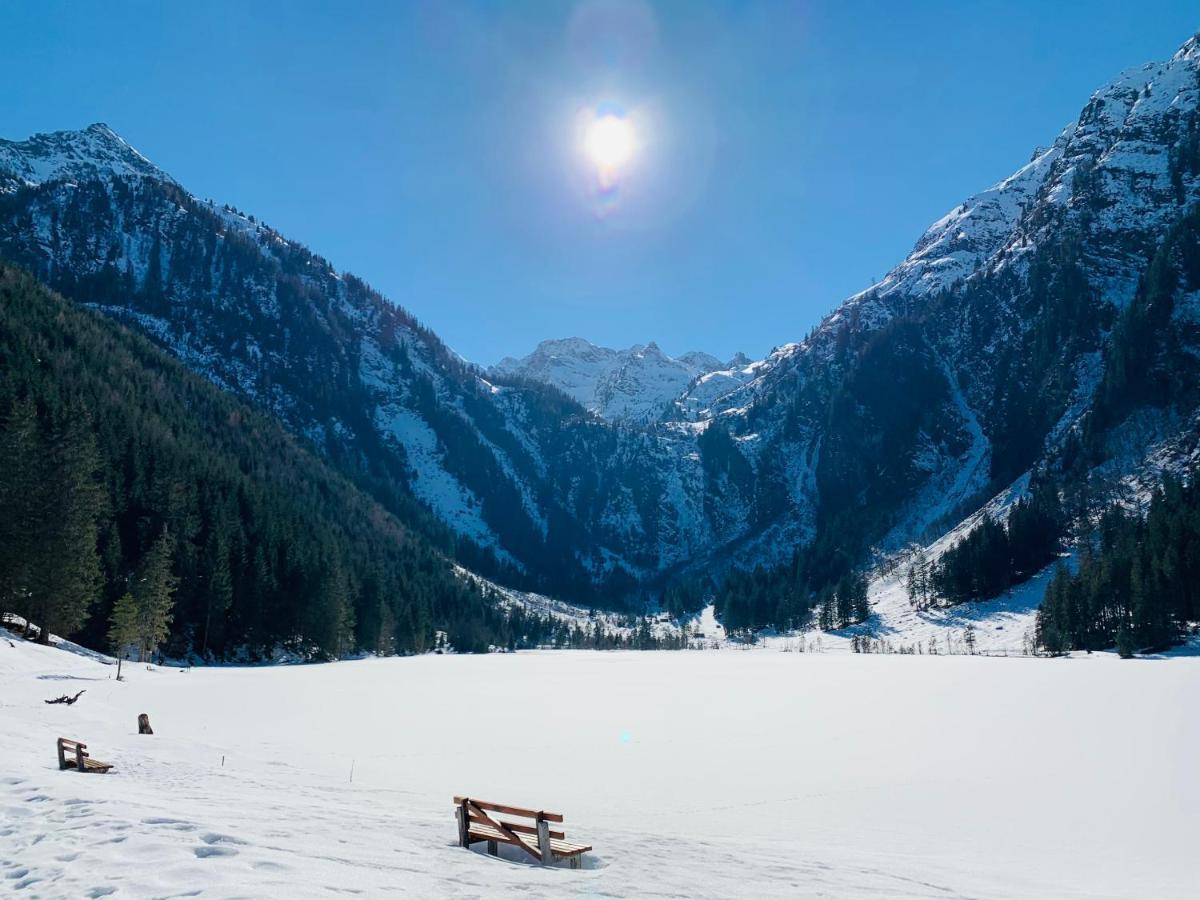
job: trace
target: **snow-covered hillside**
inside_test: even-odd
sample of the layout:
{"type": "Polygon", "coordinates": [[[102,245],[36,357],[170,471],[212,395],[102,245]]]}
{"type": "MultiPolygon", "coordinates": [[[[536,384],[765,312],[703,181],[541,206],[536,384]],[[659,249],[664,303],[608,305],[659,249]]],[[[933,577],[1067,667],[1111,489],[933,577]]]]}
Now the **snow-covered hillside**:
{"type": "Polygon", "coordinates": [[[1195,889],[1194,835],[1200,830],[1200,722],[1189,709],[1200,686],[1200,660],[1121,662],[1111,657],[1023,660],[970,657],[856,657],[772,652],[638,653],[537,652],[476,657],[430,656],[290,667],[179,669],[128,665],[119,684],[111,664],[5,637],[0,631],[0,761],[0,883],[16,897],[179,896],[321,897],[339,895],[438,897],[1190,897],[1195,889]],[[563,812],[567,835],[595,846],[583,869],[547,868],[458,848],[450,798],[458,793],[563,812]],[[107,776],[57,770],[54,741],[61,735],[86,741],[94,758],[116,765],[107,776]],[[75,706],[47,706],[42,700],[83,689],[75,706]],[[139,737],[135,718],[147,712],[156,734],[139,737]],[[569,695],[538,704],[548,685],[569,695]]]}
{"type": "Polygon", "coordinates": [[[542,341],[533,352],[519,359],[506,357],[493,368],[501,375],[517,375],[550,384],[577,400],[588,409],[607,419],[646,422],[658,419],[694,380],[709,373],[737,369],[749,362],[741,353],[727,364],[706,353],[693,351],[674,358],[667,355],[653,342],[621,350],[600,347],[580,338],[542,341]]]}

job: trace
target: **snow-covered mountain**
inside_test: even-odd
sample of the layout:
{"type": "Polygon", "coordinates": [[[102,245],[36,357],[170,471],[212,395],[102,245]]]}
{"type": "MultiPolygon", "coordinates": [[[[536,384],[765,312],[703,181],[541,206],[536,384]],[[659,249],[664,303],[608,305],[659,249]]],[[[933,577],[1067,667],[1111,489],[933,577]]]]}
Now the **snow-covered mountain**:
{"type": "Polygon", "coordinates": [[[695,379],[706,374],[740,367],[750,362],[740,353],[727,364],[704,352],[692,351],[673,359],[652,342],[622,350],[600,347],[578,337],[542,341],[533,352],[522,358],[505,357],[493,369],[494,373],[530,378],[555,386],[591,411],[607,419],[646,422],[658,419],[695,379]]]}
{"type": "MultiPolygon", "coordinates": [[[[270,410],[393,509],[449,526],[465,565],[577,598],[619,595],[641,579],[691,569],[778,562],[815,537],[854,559],[944,532],[1036,467],[1053,467],[1106,492],[1144,469],[1185,465],[1196,457],[1200,323],[1191,211],[1200,197],[1200,47],[1193,37],[1169,60],[1132,69],[1095,92],[1076,120],[1008,178],[965,201],[929,227],[906,258],[875,286],[844,301],[804,340],[781,344],[763,361],[669,358],[653,345],[614,352],[578,340],[546,342],[531,355],[484,372],[461,360],[408,312],[298,244],[233,209],[198,200],[103,126],[0,144],[0,254],[26,266],[58,290],[141,328],[210,380],[270,410]]],[[[422,297],[401,298],[419,311],[422,297]]]]}
{"type": "Polygon", "coordinates": [[[20,187],[34,187],[46,182],[147,176],[170,182],[170,177],[134,149],[104,123],[96,123],[78,132],[60,132],[35,135],[22,143],[0,139],[0,191],[13,191],[20,187]]]}

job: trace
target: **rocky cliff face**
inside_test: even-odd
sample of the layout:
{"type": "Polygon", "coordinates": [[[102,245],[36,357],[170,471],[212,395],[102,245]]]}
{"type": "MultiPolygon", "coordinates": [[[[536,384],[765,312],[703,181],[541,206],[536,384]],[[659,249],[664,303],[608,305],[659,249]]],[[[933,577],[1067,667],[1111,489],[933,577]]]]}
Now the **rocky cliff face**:
{"type": "Polygon", "coordinates": [[[429,515],[460,534],[460,559],[485,571],[559,593],[613,596],[638,578],[680,568],[778,561],[816,534],[835,534],[856,557],[947,526],[1036,465],[1063,465],[1064,448],[1088,432],[1090,472],[1112,485],[1145,465],[1186,458],[1196,430],[1192,391],[1137,398],[1096,418],[1096,404],[1122,344],[1169,341],[1175,378],[1194,378],[1183,363],[1197,347],[1185,215],[1200,197],[1200,128],[1197,117],[1199,50],[1193,38],[1170,60],[1128,71],[1095,93],[1077,120],[1009,178],[969,199],[930,227],[907,258],[871,289],[848,299],[804,341],[780,345],[766,360],[721,363],[697,354],[671,360],[653,344],[618,353],[577,340],[546,342],[528,357],[485,372],[458,358],[409,313],[305,248],[237,211],[198,200],[103,126],[0,144],[0,254],[30,268],[59,291],[141,328],[213,382],[269,409],[387,503],[416,521],[429,515]],[[1122,326],[1129,309],[1150,303],[1140,290],[1169,234],[1173,251],[1159,266],[1177,274],[1170,314],[1149,331],[1122,326]]]}

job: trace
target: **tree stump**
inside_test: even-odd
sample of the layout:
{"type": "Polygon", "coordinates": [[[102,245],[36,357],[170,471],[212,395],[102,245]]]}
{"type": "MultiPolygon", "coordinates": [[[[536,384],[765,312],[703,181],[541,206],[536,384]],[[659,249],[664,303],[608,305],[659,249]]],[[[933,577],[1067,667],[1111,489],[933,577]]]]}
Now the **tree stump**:
{"type": "Polygon", "coordinates": [[[145,713],[141,713],[138,717],[139,734],[147,735],[151,735],[154,733],[151,727],[148,715],[145,713]]]}

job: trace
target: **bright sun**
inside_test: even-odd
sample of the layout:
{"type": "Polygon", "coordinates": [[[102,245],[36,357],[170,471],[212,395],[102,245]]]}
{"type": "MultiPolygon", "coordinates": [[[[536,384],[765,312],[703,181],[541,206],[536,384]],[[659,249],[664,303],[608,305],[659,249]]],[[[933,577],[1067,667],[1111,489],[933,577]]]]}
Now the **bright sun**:
{"type": "Polygon", "coordinates": [[[585,142],[586,152],[595,164],[603,169],[614,169],[626,163],[633,153],[635,141],[632,125],[628,120],[612,114],[606,114],[594,120],[587,128],[585,142]]]}

